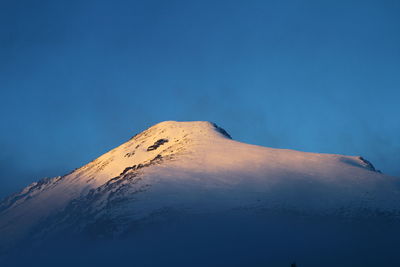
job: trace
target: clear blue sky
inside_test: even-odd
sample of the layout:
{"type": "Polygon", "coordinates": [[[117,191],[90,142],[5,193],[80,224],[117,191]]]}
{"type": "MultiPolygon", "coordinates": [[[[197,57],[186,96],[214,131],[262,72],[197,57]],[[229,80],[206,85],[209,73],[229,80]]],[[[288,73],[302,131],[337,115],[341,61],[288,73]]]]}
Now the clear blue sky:
{"type": "Polygon", "coordinates": [[[249,1],[81,1],[27,1],[1,0],[0,8],[0,197],[44,176],[61,175],[88,162],[153,124],[166,120],[206,120],[215,122],[227,130],[236,140],[272,147],[297,149],[304,151],[362,155],[388,174],[400,176],[400,0],[350,1],[249,1]]]}

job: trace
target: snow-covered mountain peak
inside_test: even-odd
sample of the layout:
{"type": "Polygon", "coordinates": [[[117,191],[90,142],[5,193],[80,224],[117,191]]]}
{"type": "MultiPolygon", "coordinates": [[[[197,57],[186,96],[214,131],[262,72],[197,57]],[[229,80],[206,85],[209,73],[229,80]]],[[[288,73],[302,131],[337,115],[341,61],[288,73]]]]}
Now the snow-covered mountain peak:
{"type": "Polygon", "coordinates": [[[151,127],[139,134],[133,137],[131,140],[137,141],[145,139],[145,138],[162,139],[170,138],[179,140],[189,136],[192,139],[216,138],[220,137],[231,138],[229,134],[223,129],[218,126],[214,123],[206,121],[189,121],[185,122],[169,121],[165,121],[157,124],[151,127]]]}
{"type": "Polygon", "coordinates": [[[205,212],[261,205],[263,209],[294,210],[301,212],[318,212],[333,214],[344,207],[354,211],[363,208],[387,211],[400,210],[398,202],[397,180],[376,172],[371,163],[360,157],[331,154],[310,153],[286,149],[277,149],[247,144],[232,140],[227,132],[213,123],[204,121],[192,122],[165,121],[155,125],[136,135],[126,142],[89,163],[63,176],[44,179],[29,186],[0,203],[0,233],[4,241],[21,239],[41,223],[46,222],[45,230],[50,225],[56,228],[63,224],[73,227],[90,227],[97,224],[99,218],[115,223],[120,231],[125,231],[125,226],[135,221],[150,217],[155,213],[162,211],[167,207],[184,211],[205,212]]]}
{"type": "Polygon", "coordinates": [[[171,158],[178,154],[185,152],[194,152],[201,146],[216,142],[217,140],[230,139],[230,135],[223,129],[213,123],[204,121],[190,122],[165,121],[157,124],[134,136],[127,142],[108,152],[92,162],[75,171],[74,174],[87,177],[91,177],[89,183],[93,183],[97,186],[105,183],[110,179],[119,175],[128,167],[145,165],[158,159],[165,158],[171,158]]]}

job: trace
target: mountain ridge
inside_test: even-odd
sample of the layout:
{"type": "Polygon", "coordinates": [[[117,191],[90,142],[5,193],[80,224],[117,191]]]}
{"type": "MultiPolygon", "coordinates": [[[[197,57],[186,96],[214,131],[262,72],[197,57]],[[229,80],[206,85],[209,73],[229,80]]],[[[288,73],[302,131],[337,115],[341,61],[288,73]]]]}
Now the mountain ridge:
{"type": "Polygon", "coordinates": [[[377,210],[381,212],[392,212],[396,217],[400,207],[396,200],[399,194],[397,190],[398,181],[392,177],[377,172],[371,163],[361,157],[303,152],[286,149],[276,149],[247,144],[235,141],[225,130],[211,122],[184,122],[166,121],[155,125],[131,138],[126,142],[104,154],[87,164],[63,176],[48,178],[32,184],[20,192],[9,197],[0,203],[0,231],[3,237],[3,243],[13,243],[33,234],[41,237],[51,229],[56,233],[61,226],[79,233],[98,226],[100,221],[108,221],[105,232],[121,233],[130,228],[129,224],[145,218],[162,210],[169,209],[199,213],[219,212],[244,207],[259,207],[278,210],[292,209],[304,213],[336,214],[343,209],[347,212],[355,214],[361,209],[377,210]]]}

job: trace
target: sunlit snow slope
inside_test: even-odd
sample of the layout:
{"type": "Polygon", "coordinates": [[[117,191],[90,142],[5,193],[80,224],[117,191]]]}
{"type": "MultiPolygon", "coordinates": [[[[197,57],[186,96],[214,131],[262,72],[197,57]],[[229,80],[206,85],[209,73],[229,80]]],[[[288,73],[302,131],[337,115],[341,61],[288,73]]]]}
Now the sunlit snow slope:
{"type": "Polygon", "coordinates": [[[347,216],[372,216],[376,213],[396,214],[400,211],[399,198],[399,184],[397,178],[387,176],[376,171],[372,165],[361,157],[300,152],[292,150],[270,148],[246,144],[232,140],[227,132],[210,122],[183,122],[167,121],[158,124],[135,136],[125,143],[84,166],[64,176],[47,179],[34,183],[0,203],[0,233],[2,246],[7,246],[32,234],[42,235],[64,229],[78,233],[89,229],[101,235],[106,234],[117,235],[132,227],[134,222],[152,219],[168,213],[193,214],[210,213],[243,208],[286,211],[294,211],[309,215],[316,214],[347,216]]]}

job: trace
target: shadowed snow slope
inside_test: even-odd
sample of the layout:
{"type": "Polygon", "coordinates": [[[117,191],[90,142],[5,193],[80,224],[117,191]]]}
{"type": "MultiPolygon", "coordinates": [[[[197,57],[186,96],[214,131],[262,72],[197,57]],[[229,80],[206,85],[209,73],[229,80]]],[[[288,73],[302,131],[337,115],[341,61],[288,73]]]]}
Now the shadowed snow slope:
{"type": "Polygon", "coordinates": [[[270,148],[246,144],[232,140],[227,132],[210,122],[183,122],[167,121],[158,124],[133,137],[127,142],[112,150],[86,165],[64,176],[44,179],[27,187],[20,192],[9,197],[0,203],[0,226],[1,246],[7,247],[27,239],[43,239],[63,231],[76,234],[87,233],[96,236],[117,236],[133,230],[138,223],[157,221],[168,214],[191,215],[213,214],[235,210],[252,210],[283,213],[297,213],[307,216],[371,217],[383,215],[396,217],[400,210],[398,179],[380,173],[367,161],[361,157],[300,152],[292,150],[270,148]]]}

